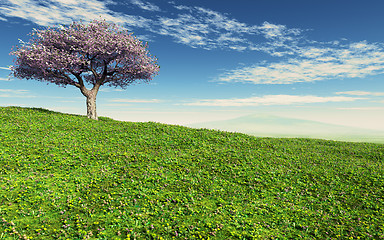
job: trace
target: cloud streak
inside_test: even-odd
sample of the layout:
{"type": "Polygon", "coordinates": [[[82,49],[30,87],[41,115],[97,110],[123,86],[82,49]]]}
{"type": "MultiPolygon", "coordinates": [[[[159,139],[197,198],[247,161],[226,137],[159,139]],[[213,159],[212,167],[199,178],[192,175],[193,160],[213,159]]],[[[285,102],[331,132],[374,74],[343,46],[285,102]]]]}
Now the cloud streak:
{"type": "MultiPolygon", "coordinates": [[[[175,11],[176,17],[172,17],[164,14],[158,6],[147,1],[137,0],[131,0],[127,3],[121,3],[110,0],[103,1],[97,0],[48,0],[44,1],[30,0],[21,1],[17,0],[6,0],[0,8],[0,13],[5,16],[22,18],[43,26],[48,26],[62,24],[68,24],[81,19],[87,22],[100,17],[125,27],[129,30],[134,29],[140,29],[148,32],[152,35],[168,36],[173,38],[175,42],[195,48],[203,48],[208,50],[218,48],[222,48],[231,49],[239,51],[249,50],[270,51],[275,48],[286,48],[286,52],[290,48],[286,42],[292,41],[296,41],[302,30],[298,29],[291,29],[283,25],[276,25],[271,23],[265,22],[260,25],[249,25],[228,17],[221,13],[200,7],[193,7],[178,5],[169,1],[175,11]],[[126,5],[130,4],[138,8],[155,13],[147,18],[137,15],[129,15],[113,11],[108,8],[109,5],[120,5],[126,5]],[[264,39],[265,43],[261,44],[252,43],[248,37],[257,36],[264,39]]],[[[148,34],[144,35],[147,40],[153,40],[148,34]]]]}
{"type": "Polygon", "coordinates": [[[108,88],[104,88],[99,90],[101,92],[123,92],[126,90],[122,89],[114,89],[108,88]]]}
{"type": "Polygon", "coordinates": [[[29,93],[29,90],[23,90],[5,89],[0,89],[0,97],[5,98],[34,98],[37,96],[28,95],[24,95],[29,93]],[[1,94],[1,93],[5,93],[6,94],[1,94]]]}
{"type": "Polygon", "coordinates": [[[362,96],[384,96],[384,92],[375,92],[359,91],[347,91],[343,92],[337,92],[335,93],[341,95],[341,94],[345,95],[362,96]]]}
{"type": "MultiPolygon", "coordinates": [[[[252,50],[263,51],[272,53],[276,48],[284,49],[285,53],[291,52],[288,42],[294,42],[301,38],[297,37],[304,31],[293,27],[291,29],[283,25],[278,25],[267,22],[265,22],[260,25],[249,25],[230,18],[218,12],[200,7],[192,7],[180,5],[174,5],[174,8],[181,12],[177,16],[172,18],[163,16],[159,17],[159,21],[155,24],[159,29],[158,34],[170,36],[174,38],[176,42],[187,45],[194,48],[200,47],[209,50],[218,48],[238,50],[236,51],[252,50]],[[250,40],[256,36],[265,43],[255,43],[250,40]]],[[[279,55],[283,55],[283,52],[273,53],[279,55]]]]}
{"type": "Polygon", "coordinates": [[[161,11],[161,9],[157,6],[151,3],[139,0],[131,0],[131,3],[135,5],[144,10],[151,11],[161,11]]]}
{"type": "Polygon", "coordinates": [[[6,0],[2,6],[0,6],[0,13],[6,16],[13,17],[18,17],[33,22],[42,26],[46,26],[62,24],[70,24],[74,21],[78,21],[81,19],[87,22],[100,17],[120,25],[141,28],[148,28],[150,21],[140,16],[134,16],[111,11],[107,6],[116,4],[110,0],[103,1],[91,0],[48,0],[44,1],[26,0],[22,1],[18,0],[6,0]]]}
{"type": "Polygon", "coordinates": [[[22,94],[27,93],[30,91],[28,90],[22,90],[6,89],[0,89],[0,92],[7,92],[15,94],[22,94]]]}
{"type": "Polygon", "coordinates": [[[108,100],[108,102],[113,102],[130,103],[157,103],[161,102],[161,100],[155,99],[110,99],[112,100],[108,100]]]}
{"type": "Polygon", "coordinates": [[[380,74],[384,73],[384,48],[382,44],[370,44],[365,41],[354,43],[346,45],[342,45],[323,47],[308,46],[297,49],[296,58],[291,58],[283,61],[271,63],[257,64],[250,66],[228,71],[220,75],[216,80],[223,82],[244,82],[258,84],[290,84],[300,82],[311,82],[329,79],[352,78],[362,78],[367,76],[380,74]]]}
{"type": "Polygon", "coordinates": [[[282,105],[305,104],[315,103],[338,102],[349,102],[366,98],[336,96],[330,97],[322,97],[309,95],[305,96],[287,95],[266,95],[262,97],[256,97],[232,99],[206,99],[200,100],[190,103],[183,104],[185,105],[194,106],[220,106],[224,107],[243,106],[249,106],[272,105],[282,105]]]}

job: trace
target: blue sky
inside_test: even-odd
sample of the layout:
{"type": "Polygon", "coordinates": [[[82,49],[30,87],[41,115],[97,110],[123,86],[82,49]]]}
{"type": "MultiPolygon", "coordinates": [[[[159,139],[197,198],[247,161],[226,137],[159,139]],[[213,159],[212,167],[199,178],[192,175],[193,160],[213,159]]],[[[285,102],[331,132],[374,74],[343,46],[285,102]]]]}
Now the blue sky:
{"type": "Polygon", "coordinates": [[[128,121],[153,121],[174,124],[182,124],[229,119],[256,113],[298,118],[372,129],[384,130],[384,45],[383,16],[384,2],[374,0],[364,1],[250,0],[225,1],[219,0],[150,0],[110,0],[106,1],[86,0],[1,0],[0,5],[0,55],[0,106],[41,107],[62,112],[86,115],[85,98],[76,87],[70,86],[64,88],[38,81],[9,78],[8,66],[12,65],[14,56],[9,55],[12,47],[19,44],[19,39],[28,42],[32,29],[61,24],[66,25],[81,19],[86,22],[100,17],[126,28],[141,40],[148,42],[150,53],[158,58],[160,73],[148,84],[133,84],[125,90],[102,86],[97,96],[97,115],[128,121]]]}

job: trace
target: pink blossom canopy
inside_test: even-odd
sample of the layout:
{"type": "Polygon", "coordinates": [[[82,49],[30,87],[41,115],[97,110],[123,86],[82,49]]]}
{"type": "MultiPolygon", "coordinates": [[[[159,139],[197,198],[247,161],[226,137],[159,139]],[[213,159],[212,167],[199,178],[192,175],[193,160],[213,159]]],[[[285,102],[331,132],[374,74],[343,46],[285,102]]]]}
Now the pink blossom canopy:
{"type": "Polygon", "coordinates": [[[148,45],[143,46],[142,42],[124,30],[120,30],[115,24],[95,20],[87,25],[75,22],[68,27],[54,28],[49,27],[45,30],[34,30],[30,36],[37,36],[17,49],[9,54],[18,56],[12,69],[14,77],[20,78],[33,79],[54,83],[61,86],[72,85],[78,87],[83,86],[83,80],[88,83],[102,85],[106,83],[110,86],[119,86],[124,88],[136,80],[140,79],[148,81],[152,80],[152,76],[158,73],[160,67],[157,64],[157,59],[151,57],[146,49],[148,45]]]}

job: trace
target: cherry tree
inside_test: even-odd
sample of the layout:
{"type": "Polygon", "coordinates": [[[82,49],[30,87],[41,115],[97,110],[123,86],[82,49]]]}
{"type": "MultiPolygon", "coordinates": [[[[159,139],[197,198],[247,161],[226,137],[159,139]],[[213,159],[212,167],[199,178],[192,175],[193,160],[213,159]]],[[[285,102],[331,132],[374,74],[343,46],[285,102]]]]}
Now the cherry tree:
{"type": "Polygon", "coordinates": [[[22,46],[17,46],[17,50],[9,54],[17,57],[11,69],[11,73],[14,77],[22,79],[34,79],[45,82],[50,82],[61,86],[72,85],[80,89],[81,93],[86,97],[87,117],[97,120],[96,107],[96,96],[100,87],[105,84],[109,86],[125,88],[130,84],[140,79],[146,82],[152,80],[152,76],[157,74],[160,68],[157,64],[157,59],[149,55],[147,44],[143,45],[136,37],[112,23],[108,23],[104,20],[93,20],[88,25],[81,23],[73,22],[70,26],[50,27],[44,30],[35,30],[30,34],[33,38],[27,43],[21,42],[22,46]],[[85,83],[93,85],[91,89],[86,88],[85,83]]]}

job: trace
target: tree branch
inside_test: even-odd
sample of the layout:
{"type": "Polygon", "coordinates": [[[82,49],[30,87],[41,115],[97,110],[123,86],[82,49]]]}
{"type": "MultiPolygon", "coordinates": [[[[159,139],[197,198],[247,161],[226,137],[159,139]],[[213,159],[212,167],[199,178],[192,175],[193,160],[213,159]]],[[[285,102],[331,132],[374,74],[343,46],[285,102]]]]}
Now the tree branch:
{"type": "Polygon", "coordinates": [[[81,77],[79,73],[70,72],[76,77],[76,78],[78,81],[78,83],[75,82],[75,85],[73,85],[81,89],[81,87],[84,87],[84,83],[82,78],[81,77]]]}
{"type": "Polygon", "coordinates": [[[75,82],[66,74],[62,72],[54,71],[47,70],[53,75],[53,76],[60,79],[67,80],[69,85],[73,85],[76,86],[76,82],[75,82]]]}
{"type": "Polygon", "coordinates": [[[97,78],[98,80],[98,75],[96,71],[93,67],[92,65],[92,61],[91,59],[90,66],[89,70],[91,70],[96,80],[97,78]]]}
{"type": "Polygon", "coordinates": [[[104,59],[103,61],[104,65],[103,73],[100,79],[98,79],[97,83],[98,81],[101,85],[103,83],[105,79],[108,74],[107,72],[108,62],[107,63],[104,59]]]}
{"type": "Polygon", "coordinates": [[[79,73],[71,73],[77,78],[78,82],[77,84],[76,82],[74,86],[78,87],[84,96],[88,97],[90,92],[86,87],[85,88],[84,82],[79,73]]]}

